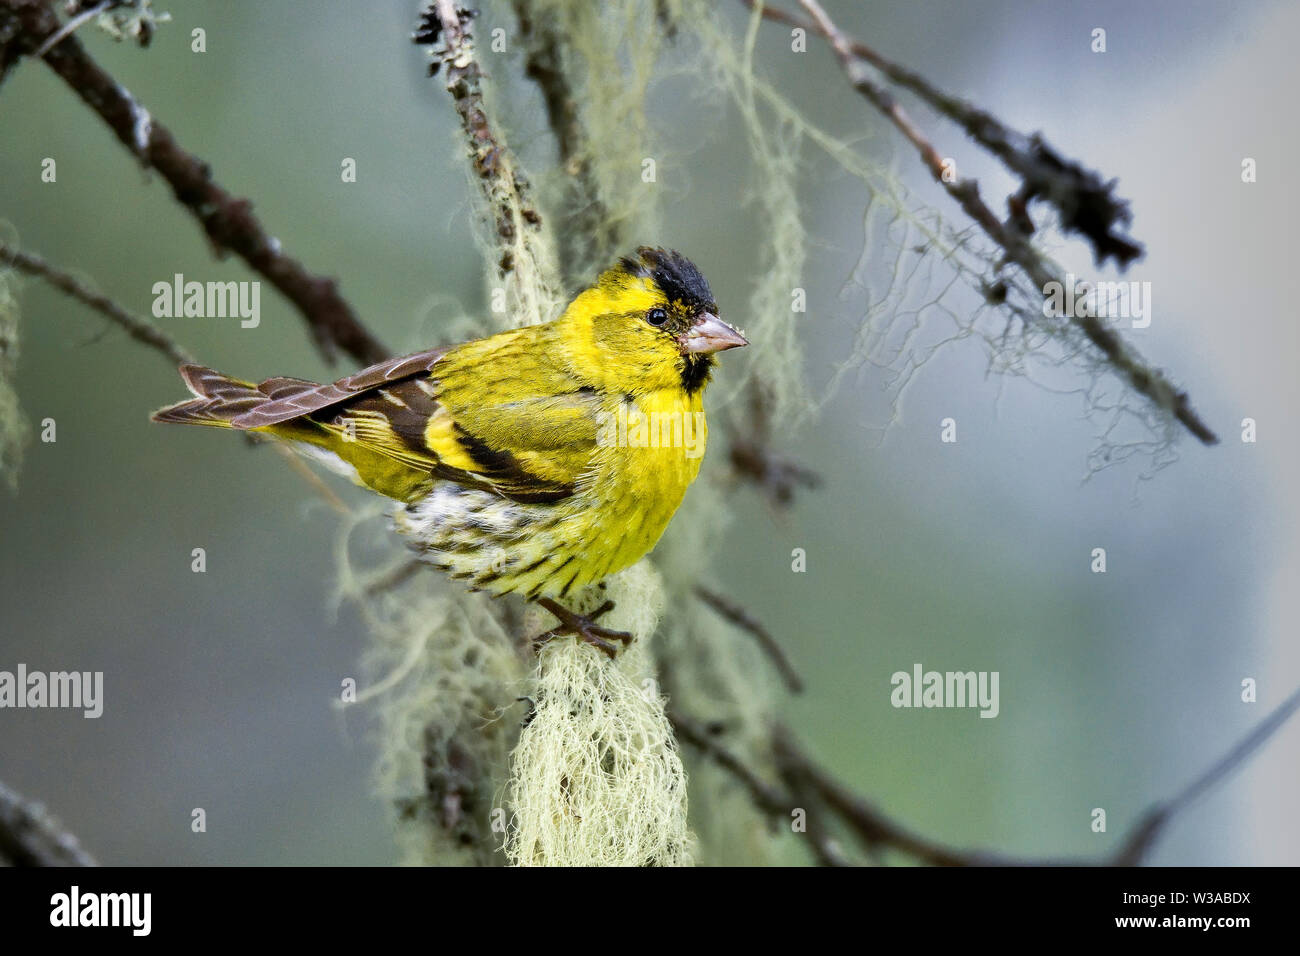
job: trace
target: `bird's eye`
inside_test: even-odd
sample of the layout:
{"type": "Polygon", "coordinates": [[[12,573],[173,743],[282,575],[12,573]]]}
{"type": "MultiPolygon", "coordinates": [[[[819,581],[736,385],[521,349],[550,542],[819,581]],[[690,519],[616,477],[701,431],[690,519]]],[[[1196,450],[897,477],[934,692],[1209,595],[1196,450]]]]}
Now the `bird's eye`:
{"type": "Polygon", "coordinates": [[[668,316],[666,311],[661,308],[652,308],[646,315],[646,321],[653,326],[660,327],[666,323],[668,316]]]}

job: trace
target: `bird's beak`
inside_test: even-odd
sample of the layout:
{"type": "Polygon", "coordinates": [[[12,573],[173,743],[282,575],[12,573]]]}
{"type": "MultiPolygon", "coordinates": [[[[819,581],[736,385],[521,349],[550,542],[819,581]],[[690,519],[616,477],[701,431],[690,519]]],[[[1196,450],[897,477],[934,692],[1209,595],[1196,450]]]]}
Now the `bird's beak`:
{"type": "Polygon", "coordinates": [[[686,354],[695,353],[712,353],[731,348],[748,345],[748,341],[735,329],[721,320],[713,313],[705,312],[699,315],[690,329],[678,339],[682,352],[686,354]]]}

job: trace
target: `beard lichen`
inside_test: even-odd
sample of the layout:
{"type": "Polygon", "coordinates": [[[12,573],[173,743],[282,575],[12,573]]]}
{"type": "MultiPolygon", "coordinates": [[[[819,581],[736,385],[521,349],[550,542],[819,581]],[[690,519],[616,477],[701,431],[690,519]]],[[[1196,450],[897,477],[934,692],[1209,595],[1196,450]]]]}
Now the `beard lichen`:
{"type": "Polygon", "coordinates": [[[11,285],[14,275],[0,264],[0,477],[13,493],[17,491],[24,450],[29,437],[29,426],[21,410],[14,384],[19,354],[19,306],[11,285]]]}
{"type": "Polygon", "coordinates": [[[345,706],[362,705],[373,718],[377,746],[376,789],[394,810],[402,863],[430,865],[492,865],[504,862],[497,849],[504,829],[494,799],[505,780],[509,755],[524,711],[515,698],[523,693],[529,667],[501,613],[508,606],[459,594],[428,567],[405,555],[394,559],[392,535],[376,508],[347,523],[338,548],[339,597],[360,616],[371,638],[355,700],[345,706]],[[385,570],[360,572],[384,562],[385,570]]]}
{"type": "Polygon", "coordinates": [[[612,599],[616,606],[601,622],[633,633],[636,638],[612,663],[594,648],[566,637],[552,640],[541,649],[531,684],[531,710],[513,753],[506,803],[512,810],[505,852],[514,865],[633,866],[689,865],[693,840],[687,824],[687,779],[665,710],[649,647],[663,595],[659,577],[646,561],[607,580],[579,605],[587,609],[597,600],[612,599]]]}

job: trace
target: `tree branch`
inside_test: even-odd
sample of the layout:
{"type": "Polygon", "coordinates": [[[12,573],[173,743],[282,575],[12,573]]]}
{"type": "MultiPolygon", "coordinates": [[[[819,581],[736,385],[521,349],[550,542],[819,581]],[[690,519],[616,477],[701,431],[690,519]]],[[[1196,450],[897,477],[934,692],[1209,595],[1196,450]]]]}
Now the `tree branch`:
{"type": "Polygon", "coordinates": [[[454,0],[433,0],[424,12],[413,41],[432,48],[431,76],[444,71],[445,85],[461,123],[470,157],[489,211],[494,240],[498,248],[497,269],[500,278],[513,279],[521,320],[528,325],[551,318],[544,295],[554,277],[548,273],[541,249],[542,218],[532,198],[531,189],[499,130],[494,126],[484,102],[482,86],[484,77],[468,26],[474,14],[457,6],[454,0]]]}
{"type": "MultiPolygon", "coordinates": [[[[859,39],[847,37],[851,54],[875,66],[891,82],[914,93],[937,112],[949,118],[1023,180],[1022,203],[1040,197],[1058,209],[1063,230],[1084,235],[1093,246],[1095,260],[1099,265],[1112,256],[1122,269],[1145,252],[1141,244],[1114,232],[1116,226],[1132,221],[1127,201],[1112,197],[1115,181],[1106,182],[1096,173],[1060,155],[1039,132],[1029,136],[1010,127],[986,111],[965,100],[942,91],[918,73],[893,62],[859,39]]],[[[764,4],[761,8],[763,18],[823,35],[820,24],[780,8],[764,4]]],[[[753,10],[759,0],[741,0],[753,10]]]]}
{"type": "Polygon", "coordinates": [[[1173,797],[1150,809],[1133,829],[1114,859],[1114,865],[1133,866],[1141,864],[1170,820],[1206,792],[1229,777],[1300,709],[1300,687],[1244,738],[1206,771],[1173,797]]]}
{"type": "MultiPolygon", "coordinates": [[[[954,98],[943,96],[914,74],[897,67],[838,29],[816,0],[798,0],[813,19],[807,22],[763,5],[758,12],[767,19],[804,26],[827,39],[852,86],[913,144],[932,177],[1040,291],[1063,277],[1028,241],[1032,226],[1023,210],[1031,198],[1041,195],[1061,206],[1063,227],[1088,232],[1098,258],[1113,254],[1122,265],[1141,252],[1138,246],[1132,252],[1109,231],[1116,220],[1127,220],[1127,205],[1110,197],[1110,185],[1058,155],[1043,142],[1030,140],[1023,156],[1012,147],[1013,131],[1000,124],[986,122],[980,117],[992,118],[954,98]],[[882,72],[936,103],[942,112],[953,117],[1012,169],[1024,177],[1023,189],[1009,200],[1010,215],[1004,224],[982,199],[976,180],[946,177],[943,157],[888,90],[871,78],[864,67],[864,60],[880,67],[882,72]],[[998,143],[998,132],[1005,134],[1005,142],[998,143]]],[[[1179,421],[1201,442],[1211,446],[1219,440],[1191,407],[1188,394],[1175,388],[1162,372],[1150,366],[1096,315],[1070,316],[1072,322],[1130,386],[1179,421]]],[[[742,0],[746,5],[755,8],[755,0],[742,0]]]]}
{"type": "Polygon", "coordinates": [[[557,150],[561,168],[568,178],[569,194],[561,234],[561,255],[566,276],[571,280],[576,279],[575,270],[592,258],[605,258],[615,253],[624,240],[619,224],[611,221],[598,189],[588,157],[589,136],[582,118],[580,99],[565,70],[562,47],[565,39],[553,23],[535,18],[528,0],[513,0],[521,37],[526,47],[525,75],[534,82],[541,94],[557,150]]]}
{"type": "Polygon", "coordinates": [[[708,727],[697,719],[679,710],[670,704],[667,714],[678,737],[695,747],[736,778],[748,792],[754,804],[761,810],[771,815],[787,819],[794,804],[788,794],[766,782],[739,757],[722,745],[717,738],[716,728],[708,727]]]}
{"type": "Polygon", "coordinates": [[[96,866],[96,862],[81,846],[78,840],[51,816],[41,804],[29,802],[0,782],[0,863],[13,866],[96,866]]]}
{"type": "MultiPolygon", "coordinates": [[[[755,429],[753,434],[733,439],[729,452],[730,463],[735,474],[756,484],[777,508],[784,508],[790,505],[798,488],[817,489],[823,482],[819,474],[793,460],[778,454],[768,445],[768,436],[760,429],[755,429]]],[[[751,400],[749,406],[752,410],[757,403],[751,400]]]]}
{"type": "Polygon", "coordinates": [[[823,809],[850,830],[866,853],[874,855],[882,848],[892,849],[925,864],[943,866],[1140,866],[1171,819],[1211,788],[1227,779],[1300,709],[1299,689],[1205,772],[1178,793],[1148,810],[1135,824],[1115,854],[1099,860],[1077,859],[1019,859],[978,851],[954,849],[915,834],[872,806],[808,757],[788,729],[779,724],[773,726],[770,741],[772,759],[787,790],[771,785],[717,739],[717,734],[692,717],[670,707],[668,715],[680,737],[732,775],[745,787],[757,809],[787,823],[794,808],[804,809],[810,822],[808,833],[815,837],[813,850],[820,863],[838,865],[843,862],[834,845],[829,843],[820,819],[815,831],[811,821],[823,809]]]}
{"type": "Polygon", "coordinates": [[[767,655],[780,674],[788,690],[793,693],[802,693],[803,683],[781,646],[763,624],[743,607],[719,593],[698,585],[694,591],[700,599],[725,619],[753,636],[760,647],[767,655]]]}
{"type": "Polygon", "coordinates": [[[157,350],[177,365],[193,362],[193,358],[171,338],[152,324],[136,316],[104,295],[90,288],[70,274],[58,269],[39,256],[18,250],[0,241],[0,266],[12,266],[20,272],[40,278],[71,297],[103,315],[126,331],[130,337],[157,350]]]}
{"type": "MultiPolygon", "coordinates": [[[[157,170],[171,186],[177,200],[200,222],[218,257],[232,251],[281,292],[295,306],[312,331],[313,338],[327,360],[334,360],[336,350],[342,350],[363,364],[371,364],[390,354],[367,330],[338,291],[335,279],[313,276],[296,260],[283,252],[279,240],[267,234],[254,214],[250,200],[234,197],[213,180],[209,165],[180,147],[170,132],[91,58],[75,35],[66,35],[40,58],[96,112],[143,165],[157,170]]],[[[0,0],[0,74],[14,51],[31,56],[60,30],[59,19],[42,0],[0,0]],[[4,36],[12,37],[10,44],[2,44],[4,36]]]]}

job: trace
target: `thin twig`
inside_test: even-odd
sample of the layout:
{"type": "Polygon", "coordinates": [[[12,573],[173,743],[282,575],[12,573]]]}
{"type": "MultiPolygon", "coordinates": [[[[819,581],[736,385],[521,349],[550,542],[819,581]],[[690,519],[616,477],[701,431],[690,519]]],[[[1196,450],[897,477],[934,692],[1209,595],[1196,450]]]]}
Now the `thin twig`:
{"type": "Polygon", "coordinates": [[[18,62],[25,50],[20,26],[15,19],[0,16],[0,85],[4,82],[13,66],[18,62]]]}
{"type": "MultiPolygon", "coordinates": [[[[1058,210],[1063,231],[1080,233],[1090,240],[1098,264],[1112,256],[1122,269],[1144,253],[1141,244],[1113,230],[1121,223],[1127,225],[1131,218],[1127,202],[1112,196],[1115,181],[1106,182],[1096,173],[1061,155],[1038,133],[1028,135],[1014,129],[986,111],[933,85],[925,76],[890,60],[858,38],[848,38],[852,54],[874,66],[890,81],[914,93],[937,112],[950,119],[1024,181],[1019,203],[1040,196],[1058,210]]],[[[819,24],[781,8],[764,3],[760,8],[763,18],[820,34],[819,24]]],[[[759,0],[740,0],[752,10],[759,6],[759,0]]]]}
{"type": "Polygon", "coordinates": [[[84,10],[79,14],[66,21],[58,31],[48,37],[31,55],[35,58],[42,58],[54,46],[91,19],[104,12],[120,0],[104,0],[99,5],[84,10]]]}
{"type": "MultiPolygon", "coordinates": [[[[827,808],[848,825],[865,848],[871,850],[879,846],[885,846],[908,855],[923,863],[935,866],[1013,865],[1013,861],[982,852],[954,850],[915,834],[877,810],[863,798],[852,792],[815,764],[803,753],[788,730],[777,724],[772,733],[773,750],[777,765],[783,777],[800,779],[825,802],[827,808]]],[[[809,807],[810,817],[814,811],[809,807]]]]}
{"type": "Polygon", "coordinates": [[[368,597],[372,597],[389,592],[399,587],[415,576],[421,569],[433,569],[431,565],[417,558],[400,562],[391,570],[379,574],[364,586],[363,593],[368,597]]]}
{"type": "Polygon", "coordinates": [[[803,692],[803,684],[784,651],[766,627],[743,607],[720,593],[698,585],[695,590],[697,596],[725,619],[753,636],[779,672],[788,690],[795,694],[803,692]]]}
{"type": "MultiPolygon", "coordinates": [[[[788,791],[770,785],[697,720],[670,706],[668,716],[680,738],[698,749],[743,784],[758,810],[785,821],[794,807],[803,807],[810,821],[820,811],[819,802],[854,834],[865,852],[873,855],[883,847],[898,851],[922,863],[939,866],[1140,866],[1172,818],[1217,784],[1226,780],[1300,709],[1299,689],[1205,772],[1178,793],[1148,810],[1135,824],[1115,854],[1099,860],[1076,858],[1019,859],[978,851],[953,849],[913,833],[871,805],[809,758],[786,727],[774,724],[770,742],[773,761],[788,791]]],[[[838,865],[842,860],[818,823],[823,842],[812,849],[820,862],[838,865]]]]}
{"type": "Polygon", "coordinates": [[[729,450],[730,463],[735,474],[756,484],[777,508],[785,508],[792,504],[797,488],[816,489],[822,484],[821,475],[791,459],[779,455],[768,446],[766,435],[734,439],[729,450]]]}
{"type": "Polygon", "coordinates": [[[569,78],[563,59],[564,36],[549,18],[537,19],[532,13],[530,0],[513,0],[520,34],[526,48],[525,75],[534,82],[541,94],[562,170],[566,174],[569,188],[563,225],[560,230],[562,265],[567,277],[575,280],[577,269],[591,260],[610,258],[624,241],[620,225],[610,219],[588,158],[589,135],[582,118],[579,96],[569,78]]]}
{"type": "Polygon", "coordinates": [[[1193,780],[1180,793],[1148,810],[1114,857],[1113,864],[1119,866],[1133,866],[1140,865],[1169,821],[1206,792],[1230,776],[1300,709],[1300,687],[1253,730],[1205,772],[1193,780]]]}
{"type": "MultiPolygon", "coordinates": [[[[125,330],[130,337],[157,350],[176,365],[193,363],[195,359],[171,338],[149,322],[136,316],[104,295],[93,290],[70,274],[56,268],[38,256],[20,251],[0,241],[0,267],[9,265],[26,274],[36,276],[103,315],[125,330]]],[[[343,515],[350,513],[345,503],[298,454],[279,442],[272,442],[273,447],[297,474],[337,513],[343,515]]]]}
{"type": "Polygon", "coordinates": [[[455,0],[432,0],[422,17],[414,42],[431,47],[431,73],[443,72],[445,85],[460,119],[471,161],[486,202],[498,252],[496,263],[500,278],[516,280],[515,291],[519,298],[517,320],[529,324],[551,318],[542,293],[551,277],[545,273],[540,240],[542,218],[531,196],[531,190],[503,136],[492,120],[483,98],[483,74],[469,27],[473,13],[457,7],[455,0]]]}
{"type": "MultiPolygon", "coordinates": [[[[762,811],[785,822],[789,821],[792,810],[803,809],[810,820],[821,811],[806,798],[802,801],[794,794],[769,784],[740,758],[721,743],[713,733],[696,719],[671,706],[667,714],[677,735],[735,777],[745,788],[756,806],[762,811]]],[[[968,865],[973,858],[928,842],[913,835],[860,801],[852,808],[858,836],[871,845],[882,844],[892,846],[934,865],[968,865]]],[[[789,786],[792,774],[797,774],[807,787],[824,800],[827,791],[835,792],[829,777],[816,768],[797,748],[787,731],[779,727],[774,729],[772,743],[780,774],[789,786]]],[[[838,857],[833,861],[823,847],[814,849],[823,862],[841,862],[838,857]]],[[[848,803],[842,800],[836,810],[841,813],[848,803]]]]}
{"type": "Polygon", "coordinates": [[[772,506],[779,511],[789,507],[793,502],[796,491],[801,488],[816,489],[823,483],[820,474],[775,451],[772,447],[771,409],[774,403],[771,385],[760,378],[750,380],[745,392],[744,415],[732,415],[732,441],[728,452],[733,474],[752,483],[765,495],[772,506]]]}
{"type": "Polygon", "coordinates": [[[777,761],[777,771],[802,814],[804,829],[811,844],[814,857],[821,866],[841,867],[853,865],[852,861],[846,857],[831,832],[829,824],[832,818],[832,814],[823,814],[819,805],[819,796],[812,784],[811,778],[794,761],[777,761]]]}
{"type": "MultiPolygon", "coordinates": [[[[1051,283],[1062,281],[1057,273],[1032,246],[1023,232],[1004,225],[982,200],[976,180],[948,181],[940,154],[889,92],[871,80],[854,54],[852,43],[834,24],[816,0],[798,0],[816,22],[817,29],[830,43],[852,85],[896,126],[915,147],[934,178],[995,243],[1002,247],[1008,258],[1021,267],[1036,287],[1045,290],[1051,283]]],[[[1173,415],[1206,445],[1217,444],[1218,438],[1191,408],[1187,394],[1176,389],[1161,372],[1150,367],[1094,314],[1070,318],[1136,390],[1173,415]]]]}
{"type": "MultiPolygon", "coordinates": [[[[1003,251],[1007,260],[1016,263],[1037,288],[1045,290],[1051,283],[1063,281],[1058,269],[1048,263],[1028,241],[1028,234],[1019,223],[1025,218],[1014,215],[1004,224],[983,200],[975,179],[956,179],[945,174],[944,158],[889,91],[871,78],[857,49],[864,48],[838,29],[816,0],[798,0],[812,18],[809,27],[827,39],[852,86],[898,129],[917,151],[935,180],[1003,251]]],[[[1177,390],[1162,372],[1150,366],[1096,315],[1070,316],[1070,321],[1099,349],[1111,366],[1138,392],[1175,417],[1201,442],[1210,446],[1219,440],[1191,407],[1187,393],[1177,390]]],[[[1013,199],[1022,206],[1039,188],[1027,180],[1030,196],[1023,192],[1013,199]]],[[[789,18],[769,15],[765,6],[762,15],[790,22],[789,18]]],[[[1055,162],[1061,159],[1053,153],[1048,159],[1055,162]]]]}
{"type": "MultiPolygon", "coordinates": [[[[158,171],[171,186],[177,200],[199,221],[218,255],[233,251],[291,301],[310,328],[315,341],[327,360],[333,360],[336,348],[365,364],[375,363],[390,353],[370,334],[338,291],[335,279],[311,275],[299,261],[284,253],[279,240],[267,234],[247,199],[234,197],[213,180],[210,165],[180,147],[170,132],[91,58],[75,35],[67,35],[50,47],[41,59],[94,110],[141,163],[158,171]]],[[[16,33],[19,52],[31,56],[61,29],[59,19],[43,0],[0,0],[0,36],[16,33]]]]}
{"type": "Polygon", "coordinates": [[[0,864],[25,867],[64,866],[96,866],[96,862],[73,835],[54,819],[42,805],[27,800],[0,782],[0,864]]]}
{"type": "Polygon", "coordinates": [[[346,504],[309,464],[300,455],[287,445],[279,441],[275,441],[271,443],[275,450],[286,462],[293,471],[306,482],[309,487],[338,515],[346,516],[351,513],[346,504]]]}
{"type": "Polygon", "coordinates": [[[667,714],[677,736],[699,750],[732,775],[745,787],[756,806],[768,814],[787,818],[794,804],[789,795],[766,782],[741,759],[730,751],[717,740],[717,735],[697,719],[669,705],[667,714]]]}
{"type": "Polygon", "coordinates": [[[154,325],[136,316],[104,295],[90,288],[70,274],[55,267],[39,256],[21,251],[0,241],[0,267],[11,266],[23,273],[41,278],[52,286],[101,314],[125,330],[130,337],[159,351],[175,364],[185,364],[195,361],[181,346],[154,325]]]}

